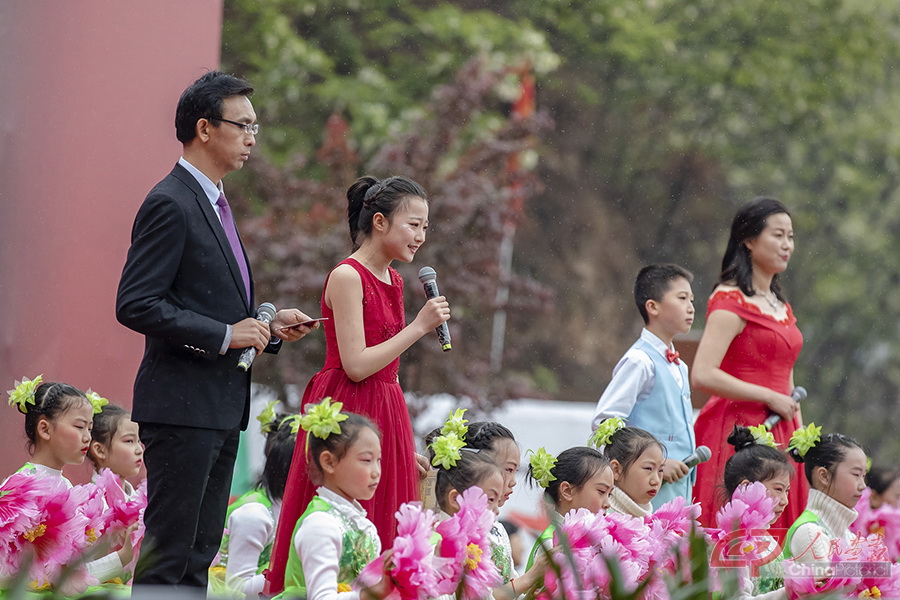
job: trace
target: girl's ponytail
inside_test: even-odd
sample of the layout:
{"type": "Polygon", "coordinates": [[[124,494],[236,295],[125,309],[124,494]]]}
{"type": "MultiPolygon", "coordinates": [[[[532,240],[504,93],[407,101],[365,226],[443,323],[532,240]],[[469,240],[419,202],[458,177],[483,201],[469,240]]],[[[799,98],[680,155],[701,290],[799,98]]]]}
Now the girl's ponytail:
{"type": "Polygon", "coordinates": [[[364,207],[364,199],[369,189],[378,184],[378,180],[374,177],[370,176],[363,176],[353,183],[347,192],[348,206],[347,210],[350,235],[353,246],[353,252],[360,248],[357,239],[360,229],[360,217],[364,207]]]}

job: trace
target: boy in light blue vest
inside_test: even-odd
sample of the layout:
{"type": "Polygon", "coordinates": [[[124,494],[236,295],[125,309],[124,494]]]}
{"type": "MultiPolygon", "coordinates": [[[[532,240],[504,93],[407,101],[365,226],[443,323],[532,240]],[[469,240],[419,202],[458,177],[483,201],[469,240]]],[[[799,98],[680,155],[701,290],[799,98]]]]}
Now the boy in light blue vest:
{"type": "Polygon", "coordinates": [[[629,426],[641,428],[651,433],[666,447],[668,456],[663,469],[664,483],[652,501],[654,509],[677,496],[685,496],[690,503],[693,474],[681,460],[689,456],[695,449],[688,369],[672,345],[675,334],[689,333],[693,322],[694,312],[691,284],[694,275],[682,267],[672,264],[654,264],[642,268],[636,279],[634,290],[635,301],[645,324],[640,337],[623,356],[614,369],[612,379],[599,400],[593,417],[592,428],[596,429],[607,418],[618,417],[625,420],[629,426]]]}

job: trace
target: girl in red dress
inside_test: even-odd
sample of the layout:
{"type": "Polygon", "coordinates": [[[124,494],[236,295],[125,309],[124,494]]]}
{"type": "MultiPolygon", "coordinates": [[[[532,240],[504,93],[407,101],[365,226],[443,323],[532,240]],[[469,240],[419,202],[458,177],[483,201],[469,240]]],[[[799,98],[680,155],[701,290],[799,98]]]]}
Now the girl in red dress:
{"type": "MultiPolygon", "coordinates": [[[[416,454],[412,428],[403,393],[398,381],[399,356],[416,341],[450,318],[449,305],[443,296],[428,300],[411,324],[405,325],[402,278],[390,265],[395,259],[410,263],[425,240],[428,223],[427,193],[419,184],[404,177],[392,177],[382,180],[367,176],[359,179],[348,190],[348,216],[353,253],[333,269],[326,280],[321,303],[326,339],[326,358],[324,368],[312,378],[305,391],[302,404],[315,403],[328,396],[343,404],[343,410],[364,415],[373,421],[383,433],[381,482],[373,498],[362,504],[375,524],[384,547],[391,547],[396,527],[394,514],[401,504],[418,499],[419,474],[428,469],[427,460],[416,454]]],[[[305,438],[299,435],[293,456],[268,574],[269,593],[278,593],[283,587],[284,570],[296,521],[315,493],[315,488],[309,477],[305,438]]]]}
{"type": "MultiPolygon", "coordinates": [[[[701,410],[695,424],[697,445],[707,445],[712,451],[712,459],[698,466],[693,498],[702,505],[701,524],[713,527],[715,514],[722,504],[722,483],[725,464],[735,452],[726,440],[735,425],[760,426],[772,412],[783,418],[772,430],[780,449],[786,449],[792,432],[802,424],[799,405],[789,396],[794,386],[793,367],[802,346],[802,337],[791,308],[781,291],[778,275],[786,269],[794,248],[792,222],[787,208],[775,198],[762,197],[742,206],[734,218],[718,284],[708,302],[706,327],[698,348],[691,374],[692,385],[713,395],[701,410]]],[[[787,529],[805,508],[808,486],[799,468],[791,488],[788,506],[772,527],[787,529]]]]}

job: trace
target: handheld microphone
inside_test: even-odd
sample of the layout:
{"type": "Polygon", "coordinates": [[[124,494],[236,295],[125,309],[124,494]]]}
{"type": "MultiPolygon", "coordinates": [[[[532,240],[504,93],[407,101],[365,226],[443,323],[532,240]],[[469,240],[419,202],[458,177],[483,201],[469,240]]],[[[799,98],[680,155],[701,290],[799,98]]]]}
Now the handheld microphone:
{"type": "Polygon", "coordinates": [[[711,451],[707,446],[703,445],[696,448],[695,451],[681,461],[690,468],[692,468],[703,462],[710,460],[711,456],[711,451]]]}
{"type": "MultiPolygon", "coordinates": [[[[440,296],[436,280],[436,271],[432,268],[427,266],[420,269],[418,276],[423,285],[427,300],[440,296]]],[[[446,352],[452,350],[450,333],[446,322],[440,324],[436,329],[438,338],[442,351],[446,352]]]]}
{"type": "MultiPolygon", "coordinates": [[[[791,393],[791,398],[798,404],[808,396],[807,390],[801,386],[796,386],[791,393]]],[[[776,424],[782,420],[781,415],[773,413],[764,421],[763,425],[767,430],[771,430],[776,424]]]]}
{"type": "MultiPolygon", "coordinates": [[[[258,307],[255,318],[263,323],[268,324],[272,322],[276,315],[276,307],[270,303],[263,303],[258,307]]],[[[257,350],[253,346],[245,349],[241,353],[237,368],[243,371],[248,371],[254,360],[257,354],[257,350]]]]}

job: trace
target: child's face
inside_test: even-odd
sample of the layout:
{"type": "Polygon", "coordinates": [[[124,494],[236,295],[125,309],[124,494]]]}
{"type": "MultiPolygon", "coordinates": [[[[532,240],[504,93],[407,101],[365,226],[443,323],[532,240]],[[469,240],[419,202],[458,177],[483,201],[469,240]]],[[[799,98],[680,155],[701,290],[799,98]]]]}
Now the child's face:
{"type": "Polygon", "coordinates": [[[854,508],[866,486],[864,480],[867,467],[867,461],[864,452],[858,447],[845,449],[845,456],[843,461],[837,464],[833,477],[827,474],[829,482],[825,490],[827,494],[840,503],[849,508],[854,508]]]}
{"type": "Polygon", "coordinates": [[[785,470],[781,470],[774,476],[762,482],[767,490],[769,497],[776,499],[778,502],[774,508],[775,515],[770,524],[775,522],[781,515],[788,504],[788,496],[791,484],[791,478],[790,473],[785,470]]]}
{"type": "Polygon", "coordinates": [[[82,464],[88,451],[91,439],[91,431],[93,420],[93,412],[91,404],[84,400],[73,405],[55,419],[39,424],[38,434],[42,445],[46,445],[47,454],[56,464],[47,466],[61,469],[63,465],[82,464]]]}
{"type": "Polygon", "coordinates": [[[518,446],[513,440],[506,438],[501,438],[495,443],[493,452],[496,463],[503,473],[504,487],[502,494],[499,500],[499,506],[502,507],[510,497],[517,482],[516,477],[520,462],[521,455],[518,446]]]}
{"type": "Polygon", "coordinates": [[[881,495],[877,494],[873,491],[871,495],[872,500],[871,501],[873,508],[877,508],[883,504],[885,504],[896,507],[900,502],[900,478],[894,480],[886,490],[881,495]],[[877,500],[878,506],[875,505],[877,500]]]}
{"type": "Polygon", "coordinates": [[[596,514],[604,513],[610,507],[610,494],[614,486],[614,476],[611,467],[605,467],[597,472],[584,484],[575,490],[569,509],[585,508],[596,514]]]}
{"type": "Polygon", "coordinates": [[[128,479],[137,475],[143,465],[142,457],[144,450],[139,437],[139,426],[129,419],[124,418],[119,424],[116,432],[106,450],[104,464],[98,466],[107,468],[120,477],[128,479]]]}
{"type": "Polygon", "coordinates": [[[694,316],[693,295],[690,282],[682,277],[677,277],[670,281],[668,289],[659,301],[647,301],[647,311],[650,318],[650,325],[654,325],[667,335],[673,336],[680,333],[688,333],[691,329],[694,316]]]}
{"type": "Polygon", "coordinates": [[[373,497],[381,477],[381,442],[374,430],[368,427],[363,427],[353,444],[347,450],[343,457],[336,463],[324,456],[329,452],[324,452],[321,458],[324,472],[325,486],[349,500],[368,500],[373,497]]]}
{"type": "MultiPolygon", "coordinates": [[[[662,477],[664,460],[662,451],[658,444],[654,443],[642,453],[638,459],[631,464],[626,472],[621,472],[621,466],[617,469],[615,485],[635,502],[641,505],[648,504],[658,492],[662,482],[662,477]]],[[[618,466],[617,461],[614,466],[618,466]]]]}
{"type": "Polygon", "coordinates": [[[486,495],[488,500],[488,508],[495,514],[499,514],[499,508],[502,495],[506,485],[504,475],[497,470],[477,484],[486,495]]]}
{"type": "Polygon", "coordinates": [[[428,224],[428,204],[422,199],[418,197],[413,197],[399,205],[392,215],[384,237],[387,253],[394,259],[406,262],[412,262],[416,252],[425,241],[428,224]]]}

